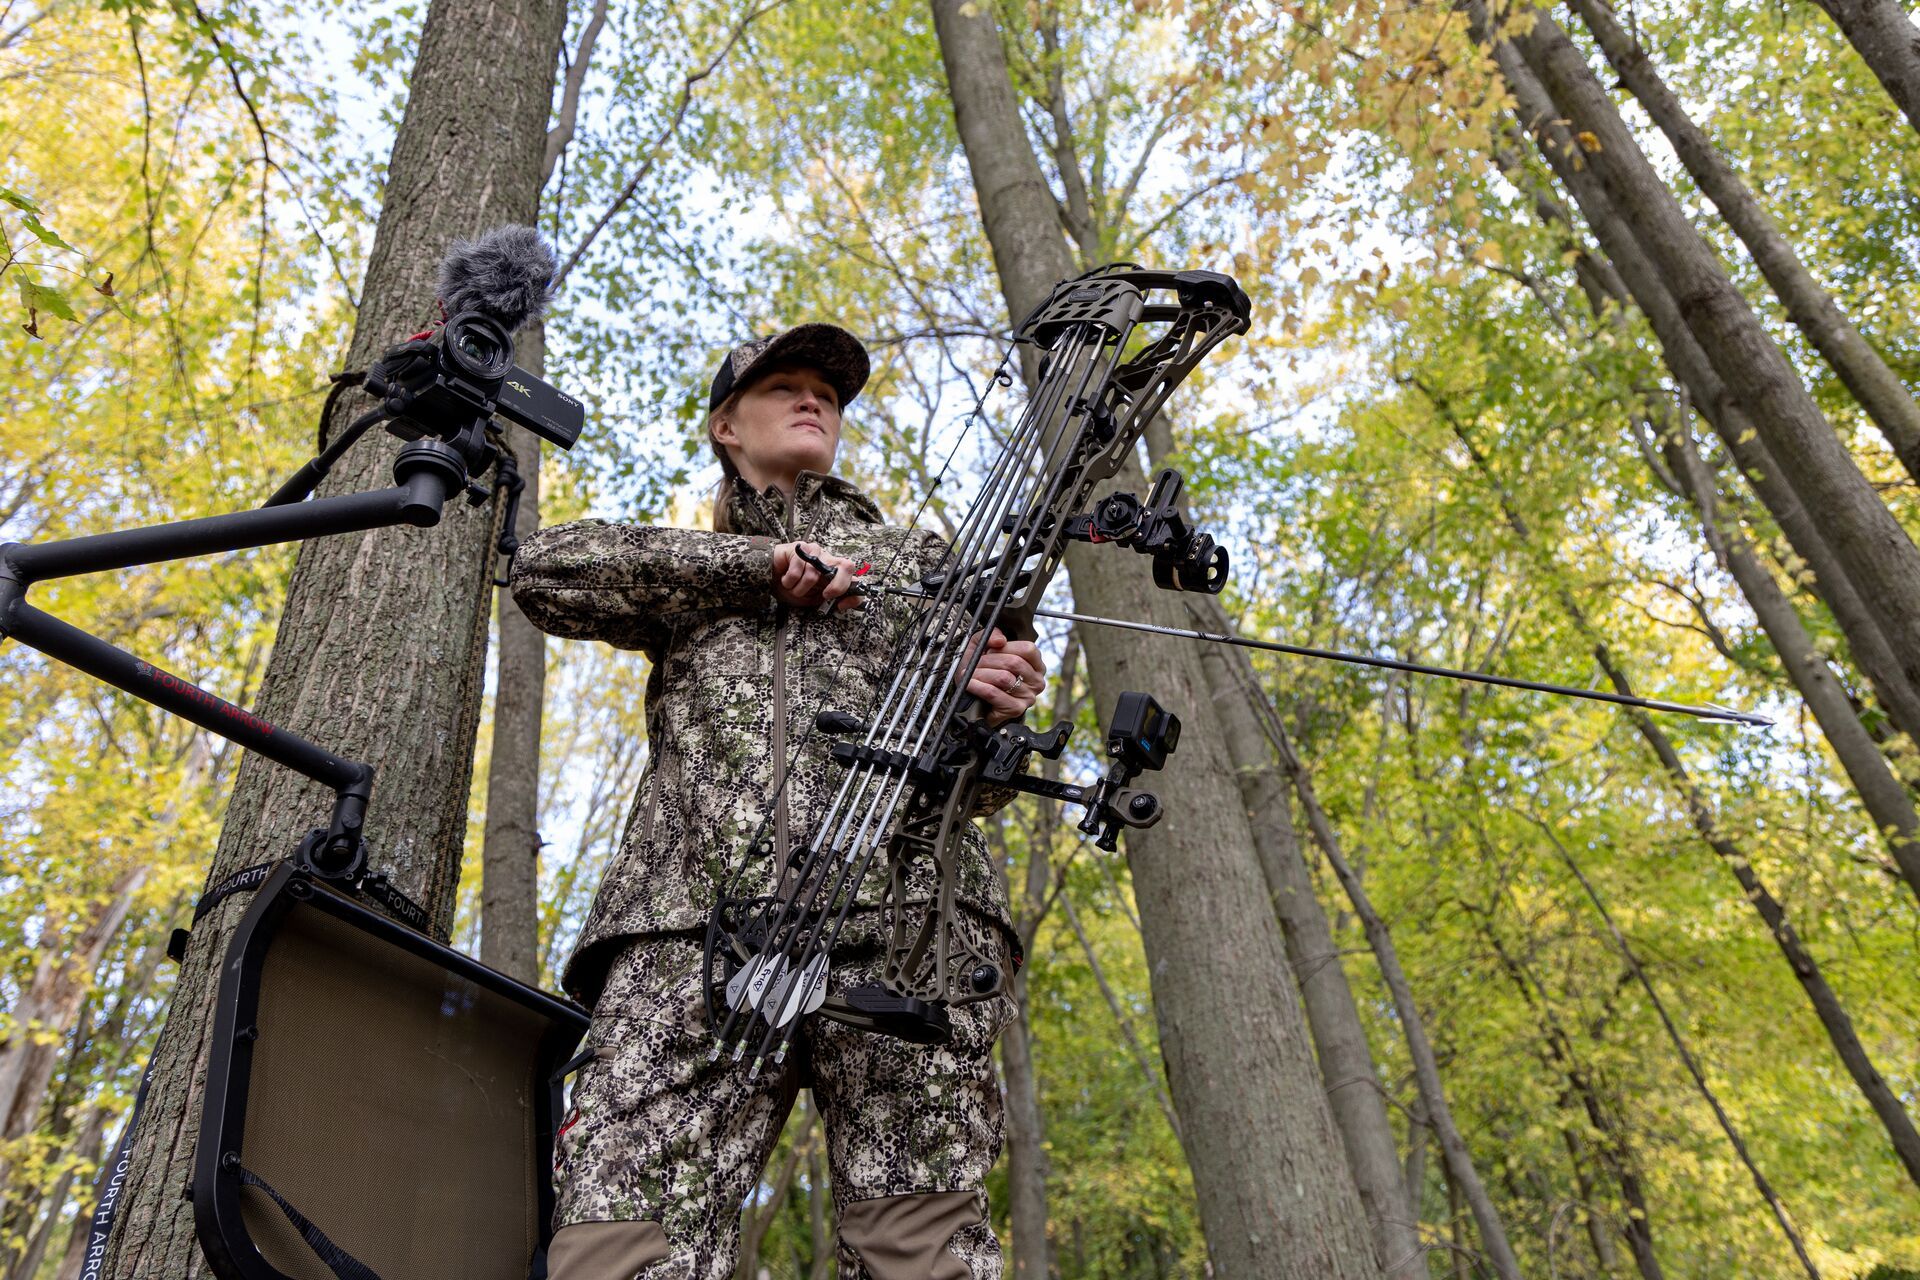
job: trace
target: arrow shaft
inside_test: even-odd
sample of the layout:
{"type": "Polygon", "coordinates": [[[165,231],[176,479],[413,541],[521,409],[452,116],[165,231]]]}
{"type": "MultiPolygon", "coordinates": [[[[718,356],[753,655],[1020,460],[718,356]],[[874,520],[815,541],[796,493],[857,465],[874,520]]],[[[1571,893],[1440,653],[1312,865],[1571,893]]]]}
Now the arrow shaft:
{"type": "Polygon", "coordinates": [[[1039,608],[1033,611],[1038,616],[1180,638],[1194,639],[1290,655],[1327,660],[1603,702],[1629,707],[1687,715],[1714,721],[1769,728],[1771,721],[1758,715],[1712,706],[1701,706],[1599,690],[1569,686],[1380,657],[1253,639],[1241,636],[1095,616],[1068,611],[1039,608]]]}

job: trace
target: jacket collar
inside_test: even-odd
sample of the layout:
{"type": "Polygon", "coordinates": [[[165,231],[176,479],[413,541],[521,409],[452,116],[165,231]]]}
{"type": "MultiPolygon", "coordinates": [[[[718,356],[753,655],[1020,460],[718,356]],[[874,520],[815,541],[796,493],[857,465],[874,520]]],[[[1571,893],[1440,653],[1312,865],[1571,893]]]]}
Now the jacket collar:
{"type": "MultiPolygon", "coordinates": [[[[797,476],[792,503],[794,514],[791,528],[795,534],[820,528],[828,519],[830,507],[861,523],[884,524],[884,516],[874,502],[857,487],[834,475],[803,471],[797,476]]],[[[732,505],[733,526],[738,532],[783,538],[789,535],[787,496],[775,485],[758,492],[743,482],[734,483],[732,505]]]]}

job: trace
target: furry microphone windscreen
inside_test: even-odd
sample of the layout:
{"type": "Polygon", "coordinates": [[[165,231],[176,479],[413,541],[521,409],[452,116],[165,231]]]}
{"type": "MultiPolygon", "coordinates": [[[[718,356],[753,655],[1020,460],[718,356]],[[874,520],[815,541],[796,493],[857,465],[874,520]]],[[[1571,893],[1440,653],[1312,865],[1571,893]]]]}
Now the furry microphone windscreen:
{"type": "Polygon", "coordinates": [[[536,230],[528,226],[508,224],[489,229],[474,240],[456,240],[441,261],[438,276],[438,295],[448,317],[467,311],[479,311],[499,323],[510,333],[543,312],[559,267],[557,256],[536,230]]]}

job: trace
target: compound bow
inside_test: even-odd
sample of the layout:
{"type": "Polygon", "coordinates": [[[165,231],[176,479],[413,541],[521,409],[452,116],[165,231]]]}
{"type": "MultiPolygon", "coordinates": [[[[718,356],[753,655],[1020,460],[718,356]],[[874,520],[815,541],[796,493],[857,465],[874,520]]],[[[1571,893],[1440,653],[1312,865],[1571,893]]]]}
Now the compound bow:
{"type": "MultiPolygon", "coordinates": [[[[1118,265],[1063,283],[1019,326],[1014,343],[1037,352],[1039,374],[1026,406],[958,529],[943,568],[900,593],[917,597],[922,608],[895,650],[877,704],[864,716],[823,708],[814,729],[837,738],[829,753],[846,771],[824,815],[797,850],[779,893],[733,897],[759,839],[752,840],[709,919],[706,977],[715,1056],[753,1054],[753,1071],[784,1059],[801,1019],[812,1012],[912,1040],[937,1043],[949,1035],[948,1008],[1005,992],[1011,976],[956,924],[955,890],[966,825],[983,788],[1006,787],[1085,807],[1081,828],[1111,851],[1122,827],[1149,827],[1162,816],[1159,798],[1131,785],[1142,771],[1160,769],[1177,743],[1180,722],[1145,693],[1123,693],[1109,721],[1107,771],[1089,784],[1073,784],[1026,776],[1030,756],[1060,757],[1072,726],[1035,730],[1016,721],[991,729],[955,671],[972,672],[996,626],[1011,637],[1031,637],[1036,615],[1111,622],[1039,607],[1069,540],[1118,544],[1151,556],[1156,584],[1169,589],[1218,593],[1228,577],[1228,553],[1181,514],[1181,476],[1163,469],[1145,499],[1115,492],[1088,509],[1094,487],[1117,472],[1152,416],[1208,351],[1249,326],[1250,302],[1234,278],[1210,271],[1154,271],[1118,265]],[[882,979],[828,995],[828,961],[868,876],[884,871],[887,884],[879,905],[886,939],[882,979]],[[909,897],[910,882],[933,890],[909,897]]],[[[1752,722],[1755,716],[1363,657],[1370,663],[1752,722]]],[[[1161,628],[1173,634],[1339,658],[1347,655],[1161,628]]]]}

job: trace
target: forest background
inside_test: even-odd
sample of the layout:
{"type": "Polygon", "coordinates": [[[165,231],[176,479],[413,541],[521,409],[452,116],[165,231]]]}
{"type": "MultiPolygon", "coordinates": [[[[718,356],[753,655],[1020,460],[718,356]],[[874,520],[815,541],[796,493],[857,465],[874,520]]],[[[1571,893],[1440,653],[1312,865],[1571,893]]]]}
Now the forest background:
{"type": "MultiPolygon", "coordinates": [[[[1236,557],[1225,609],[1244,634],[1759,709],[1775,726],[1749,731],[1284,658],[1243,669],[1263,736],[1241,782],[1284,781],[1257,846],[1295,969],[1239,979],[1301,985],[1330,1098],[1372,1091],[1421,1259],[1383,1258],[1392,1275],[1903,1276],[1920,1267],[1920,872],[1913,614],[1920,418],[1913,405],[1919,159],[1911,18],[1891,4],[1662,3],[1488,12],[1480,6],[1033,2],[995,8],[1029,142],[1073,260],[1231,270],[1254,297],[1255,323],[1189,382],[1154,453],[1185,468],[1196,508],[1236,557]],[[1315,982],[1344,974],[1366,1071],[1335,1075],[1315,982]]],[[[343,366],[424,10],[417,4],[0,3],[0,219],[8,386],[0,407],[0,540],[39,541],[256,505],[309,453],[329,374],[343,366]]],[[[806,317],[834,318],[868,341],[877,375],[850,421],[845,470],[903,520],[919,505],[1001,356],[1008,310],[967,171],[933,15],[921,4],[600,2],[568,12],[539,220],[568,265],[544,338],[546,376],[590,403],[582,447],[542,465],[539,515],[696,523],[713,473],[698,438],[706,374],[727,345],[806,317]]],[[[77,1275],[76,1221],[154,1045],[175,975],[161,951],[202,887],[239,762],[229,745],[12,645],[0,649],[0,888],[0,1270],[8,1280],[77,1275]]],[[[1023,803],[990,823],[1033,954],[1006,1066],[1011,1144],[992,1185],[998,1225],[1023,1276],[1201,1276],[1210,1253],[1188,1168],[1193,1143],[1167,1079],[1129,867],[1023,803]]],[[[619,834],[646,751],[639,654],[547,642],[538,770],[539,873],[519,968],[550,986],[619,834]]],[[[258,691],[296,558],[281,548],[48,585],[41,605],[245,706],[258,691]]],[[[749,1207],[743,1276],[830,1275],[824,1151],[802,1107],[749,1207]]],[[[486,954],[484,887],[496,679],[488,678],[452,937],[486,954]]],[[[1050,634],[1060,712],[1094,724],[1078,637],[1050,634]]],[[[944,521],[965,478],[943,483],[926,519],[944,521]]]]}

